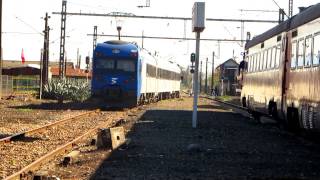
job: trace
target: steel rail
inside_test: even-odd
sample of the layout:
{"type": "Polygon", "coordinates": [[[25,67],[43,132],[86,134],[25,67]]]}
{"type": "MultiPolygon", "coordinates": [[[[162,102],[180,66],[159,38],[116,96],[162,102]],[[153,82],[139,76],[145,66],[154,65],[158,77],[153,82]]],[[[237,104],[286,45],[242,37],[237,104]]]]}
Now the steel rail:
{"type": "Polygon", "coordinates": [[[63,119],[38,128],[37,128],[23,132],[12,135],[4,138],[0,139],[0,144],[2,144],[10,142],[24,137],[28,135],[31,135],[38,132],[44,131],[54,126],[56,126],[71,120],[79,117],[91,114],[97,112],[99,112],[99,110],[92,110],[94,111],[85,112],[75,116],[66,118],[63,119]]]}
{"type": "Polygon", "coordinates": [[[32,172],[36,170],[42,165],[53,159],[54,157],[58,155],[63,154],[73,149],[79,142],[88,137],[94,133],[96,133],[101,125],[101,124],[95,127],[96,128],[91,129],[84,134],[78,137],[72,141],[65,144],[52,151],[41,157],[32,163],[28,165],[19,171],[13,174],[6,178],[4,179],[6,180],[23,179],[27,177],[27,176],[31,174],[32,176],[32,172]]]}
{"type": "Polygon", "coordinates": [[[243,110],[249,111],[248,110],[248,108],[244,107],[234,104],[230,103],[220,100],[216,99],[218,98],[214,98],[207,96],[202,96],[202,97],[215,101],[229,106],[243,110]]]}

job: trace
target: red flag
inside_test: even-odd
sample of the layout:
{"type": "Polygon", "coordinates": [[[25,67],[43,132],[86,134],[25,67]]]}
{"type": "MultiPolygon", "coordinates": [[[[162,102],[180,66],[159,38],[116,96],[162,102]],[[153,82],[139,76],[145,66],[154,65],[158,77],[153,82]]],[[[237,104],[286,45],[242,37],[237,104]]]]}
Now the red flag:
{"type": "Polygon", "coordinates": [[[22,64],[24,64],[25,60],[24,51],[22,47],[21,56],[22,64]]]}

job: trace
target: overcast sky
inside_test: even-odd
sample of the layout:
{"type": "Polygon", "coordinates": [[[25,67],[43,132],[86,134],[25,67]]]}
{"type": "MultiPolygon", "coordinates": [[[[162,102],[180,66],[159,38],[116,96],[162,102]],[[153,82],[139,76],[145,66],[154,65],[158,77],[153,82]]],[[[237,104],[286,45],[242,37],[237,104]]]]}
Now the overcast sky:
{"type": "MultiPolygon", "coordinates": [[[[42,19],[47,11],[51,17],[49,23],[52,30],[50,32],[50,61],[57,61],[59,57],[60,29],[61,19],[60,15],[53,15],[50,13],[61,11],[62,0],[3,0],[3,58],[6,60],[21,60],[21,51],[23,47],[26,60],[39,60],[40,56],[40,51],[43,46],[43,39],[42,32],[44,29],[44,20],[42,19]]],[[[67,12],[82,12],[99,13],[122,12],[148,16],[166,16],[191,17],[194,0],[150,0],[151,7],[145,8],[138,8],[137,6],[146,4],[145,0],[67,0],[67,12]]],[[[278,20],[278,12],[273,12],[279,9],[276,3],[287,12],[288,10],[288,0],[225,0],[221,1],[215,0],[206,0],[206,18],[277,20],[278,20]],[[245,11],[248,10],[267,10],[272,12],[253,11],[245,11]]],[[[75,60],[77,56],[77,51],[78,47],[84,64],[84,57],[92,54],[92,37],[86,35],[93,32],[93,26],[98,25],[98,34],[117,34],[116,27],[116,19],[111,17],[101,17],[67,16],[66,33],[68,37],[66,40],[66,48],[68,60],[75,60]]],[[[150,36],[185,37],[195,37],[191,30],[191,21],[164,20],[123,18],[121,35],[133,35],[140,36],[144,30],[144,35],[150,36]]],[[[188,66],[190,53],[195,51],[195,41],[162,40],[148,39],[144,39],[144,47],[151,52],[157,51],[162,58],[170,59],[184,66],[188,66]]],[[[214,51],[216,55],[215,60],[215,66],[234,56],[239,61],[243,48],[240,43],[205,41],[201,41],[200,52],[200,60],[205,61],[206,57],[212,60],[212,52],[214,51]]],[[[206,22],[206,28],[201,35],[202,38],[225,39],[241,39],[241,22],[206,22]]],[[[273,23],[244,23],[244,32],[251,32],[252,36],[257,35],[277,25],[273,23]]],[[[298,7],[312,5],[318,3],[318,0],[294,0],[294,14],[298,13],[298,7]]],[[[105,37],[98,37],[98,43],[117,38],[105,37]]],[[[141,39],[137,39],[123,38],[123,40],[130,41],[134,41],[141,45],[141,39]]]]}

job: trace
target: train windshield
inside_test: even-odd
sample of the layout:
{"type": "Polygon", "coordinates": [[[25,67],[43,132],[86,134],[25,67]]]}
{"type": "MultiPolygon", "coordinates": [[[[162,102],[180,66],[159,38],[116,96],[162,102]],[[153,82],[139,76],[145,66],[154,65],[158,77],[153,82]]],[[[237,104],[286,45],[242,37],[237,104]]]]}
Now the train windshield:
{"type": "Polygon", "coordinates": [[[136,61],[128,59],[99,59],[96,61],[95,68],[97,69],[112,70],[117,71],[134,72],[136,71],[135,61],[136,63],[136,61]]]}

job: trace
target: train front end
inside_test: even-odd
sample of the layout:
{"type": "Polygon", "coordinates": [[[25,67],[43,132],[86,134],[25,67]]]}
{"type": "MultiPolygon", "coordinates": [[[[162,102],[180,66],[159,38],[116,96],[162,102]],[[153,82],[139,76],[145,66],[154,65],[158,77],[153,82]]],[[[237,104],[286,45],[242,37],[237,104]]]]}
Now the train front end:
{"type": "Polygon", "coordinates": [[[94,52],[93,61],[92,86],[91,86],[92,98],[98,100],[100,105],[106,107],[129,107],[137,105],[137,74],[138,54],[138,50],[137,46],[131,43],[126,42],[122,41],[108,41],[104,43],[98,44],[94,52]]]}

